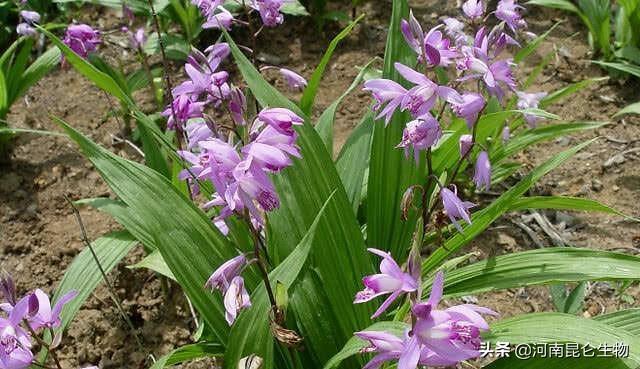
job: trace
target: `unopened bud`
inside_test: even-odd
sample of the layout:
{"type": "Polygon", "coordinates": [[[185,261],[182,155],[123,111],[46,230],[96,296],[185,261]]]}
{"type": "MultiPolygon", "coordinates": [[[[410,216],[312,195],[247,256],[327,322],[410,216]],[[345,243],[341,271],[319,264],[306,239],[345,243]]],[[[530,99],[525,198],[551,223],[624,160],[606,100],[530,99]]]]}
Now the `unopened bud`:
{"type": "Polygon", "coordinates": [[[415,185],[408,188],[403,195],[401,199],[401,219],[406,222],[409,216],[409,212],[413,206],[414,194],[415,190],[422,187],[415,185]]]}
{"type": "Polygon", "coordinates": [[[12,305],[12,306],[16,304],[17,300],[16,293],[15,284],[12,277],[9,273],[4,270],[0,271],[0,292],[5,301],[12,305]]]}

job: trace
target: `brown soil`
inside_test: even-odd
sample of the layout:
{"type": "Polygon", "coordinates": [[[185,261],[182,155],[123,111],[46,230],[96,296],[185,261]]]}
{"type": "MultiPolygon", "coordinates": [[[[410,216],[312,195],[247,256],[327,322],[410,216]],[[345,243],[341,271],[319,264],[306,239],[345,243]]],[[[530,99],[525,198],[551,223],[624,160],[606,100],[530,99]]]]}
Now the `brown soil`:
{"type": "MultiPolygon", "coordinates": [[[[36,288],[52,291],[75,255],[83,248],[76,222],[64,196],[74,199],[109,196],[110,191],[93,168],[78,152],[74,144],[62,137],[25,135],[17,137],[10,162],[0,165],[0,259],[2,268],[14,273],[21,293],[36,288]]],[[[193,321],[178,288],[174,285],[168,296],[163,294],[160,282],[152,273],[125,268],[141,259],[143,252],[138,249],[109,275],[129,315],[143,337],[146,352],[140,352],[104,288],[98,288],[85,304],[67,333],[60,356],[66,369],[94,363],[104,369],[142,367],[147,354],[158,356],[190,341],[193,321]]],[[[531,193],[579,196],[598,200],[630,215],[639,216],[640,184],[639,153],[629,153],[606,169],[604,163],[617,154],[640,145],[639,118],[626,117],[596,131],[566,137],[534,147],[518,157],[528,170],[569,146],[596,136],[603,137],[541,181],[531,193]]],[[[12,127],[58,130],[48,115],[61,117],[102,145],[127,158],[139,160],[139,156],[126,145],[114,144],[113,136],[122,128],[109,112],[114,103],[73,70],[61,69],[52,73],[30,90],[25,98],[14,106],[9,120],[12,127]]],[[[569,83],[604,74],[590,64],[583,26],[559,12],[533,9],[528,19],[534,32],[543,32],[560,19],[567,19],[524,66],[522,74],[537,64],[549,51],[558,50],[557,58],[545,70],[531,91],[552,91],[569,83]]],[[[316,105],[316,116],[346,89],[358,72],[354,67],[383,54],[390,5],[370,2],[362,6],[368,17],[340,46],[327,70],[316,105]]],[[[640,246],[640,231],[636,225],[616,216],[588,213],[551,212],[544,212],[560,230],[566,225],[561,234],[572,245],[637,254],[640,246]]],[[[321,35],[309,19],[288,19],[286,26],[263,36],[273,54],[281,59],[282,64],[308,77],[337,27],[329,25],[321,35]]],[[[550,110],[568,121],[609,121],[614,113],[637,98],[638,83],[605,81],[577,93],[550,110]]],[[[510,214],[474,242],[473,249],[479,259],[489,255],[536,248],[531,239],[511,221],[521,219],[521,214],[510,214]]],[[[525,288],[477,296],[479,303],[493,308],[504,316],[537,311],[551,311],[553,307],[547,288],[525,288]]],[[[336,151],[342,144],[371,102],[367,94],[355,90],[338,110],[335,131],[336,151]]],[[[639,305],[623,301],[613,294],[612,285],[597,282],[590,288],[584,315],[594,315],[639,305]]],[[[107,216],[90,209],[81,209],[82,216],[92,240],[119,227],[107,216]]],[[[435,2],[423,0],[414,6],[414,11],[424,23],[434,22],[439,16],[454,13],[456,9],[444,9],[435,2]]],[[[533,227],[546,245],[552,242],[533,227]]],[[[633,287],[626,293],[638,296],[638,287],[633,287]]],[[[205,363],[184,365],[190,368],[205,367],[205,363]]],[[[274,75],[268,74],[279,88],[283,87],[274,75]]]]}

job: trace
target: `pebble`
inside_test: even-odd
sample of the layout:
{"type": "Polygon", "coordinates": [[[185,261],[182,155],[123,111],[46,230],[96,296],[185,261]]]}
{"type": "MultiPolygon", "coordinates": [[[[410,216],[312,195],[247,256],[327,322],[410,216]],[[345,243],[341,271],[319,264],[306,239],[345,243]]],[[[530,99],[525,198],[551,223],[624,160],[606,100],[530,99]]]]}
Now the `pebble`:
{"type": "Polygon", "coordinates": [[[603,189],[603,185],[602,182],[596,179],[593,179],[591,182],[591,189],[594,191],[599,192],[603,189]]]}
{"type": "Polygon", "coordinates": [[[620,189],[620,187],[616,185],[614,185],[613,187],[612,185],[612,189],[614,192],[618,192],[620,189]]]}

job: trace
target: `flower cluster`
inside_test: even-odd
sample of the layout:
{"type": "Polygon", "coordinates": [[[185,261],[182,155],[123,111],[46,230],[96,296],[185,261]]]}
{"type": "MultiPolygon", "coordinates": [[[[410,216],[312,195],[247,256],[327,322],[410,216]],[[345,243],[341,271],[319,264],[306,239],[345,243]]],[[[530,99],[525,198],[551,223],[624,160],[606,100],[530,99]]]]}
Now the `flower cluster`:
{"type": "Polygon", "coordinates": [[[37,32],[33,26],[40,22],[40,18],[41,18],[40,14],[34,11],[22,10],[19,14],[22,21],[17,25],[16,30],[17,34],[24,36],[36,36],[37,32]]]}
{"type": "Polygon", "coordinates": [[[304,120],[291,111],[281,108],[266,108],[259,112],[251,124],[247,124],[246,112],[247,102],[242,90],[231,83],[227,72],[220,69],[220,65],[229,54],[229,46],[223,42],[209,47],[204,54],[194,50],[184,68],[189,79],[173,89],[174,101],[162,114],[168,118],[168,128],[177,130],[179,134],[186,133],[187,149],[179,151],[179,155],[191,166],[180,174],[181,179],[189,181],[194,195],[199,193],[198,181],[208,180],[212,183],[216,191],[211,200],[205,204],[205,208],[216,206],[219,210],[214,222],[225,235],[229,230],[224,220],[234,213],[242,217],[248,215],[254,228],[259,231],[264,225],[264,214],[279,207],[279,198],[268,174],[279,172],[292,164],[292,157],[301,158],[300,150],[296,144],[297,136],[293,126],[302,124],[304,120]],[[219,125],[206,112],[207,108],[218,109],[228,113],[232,127],[219,125]],[[234,144],[234,133],[238,139],[234,144]]]}
{"type": "MultiPolygon", "coordinates": [[[[500,57],[508,46],[519,46],[518,38],[532,36],[525,31],[527,25],[521,14],[523,8],[513,0],[500,0],[494,13],[487,13],[485,0],[467,0],[462,5],[463,19],[447,18],[426,33],[412,12],[408,19],[401,22],[401,31],[405,40],[417,55],[418,70],[397,62],[395,68],[402,78],[407,81],[408,88],[394,81],[386,79],[373,79],[364,83],[364,90],[370,92],[375,101],[374,109],[378,119],[384,118],[385,124],[389,124],[395,111],[406,111],[413,117],[406,125],[398,148],[402,148],[408,157],[412,151],[417,164],[422,152],[429,151],[436,147],[443,135],[444,118],[447,106],[453,116],[464,120],[471,134],[465,134],[460,139],[460,160],[470,159],[474,148],[481,145],[475,142],[476,126],[490,99],[503,103],[508,92],[517,96],[519,109],[537,108],[545,93],[529,93],[518,91],[513,69],[515,65],[511,59],[500,57]],[[437,82],[435,67],[449,69],[454,76],[446,86],[437,82]],[[491,14],[497,18],[498,24],[491,28],[484,24],[491,14]],[[466,32],[472,29],[473,35],[466,32]]],[[[455,189],[441,185],[440,195],[443,207],[457,229],[461,230],[458,220],[471,221],[468,211],[474,204],[460,200],[455,189]]],[[[491,165],[487,148],[476,154],[475,172],[473,180],[478,189],[488,190],[491,184],[491,165]]],[[[538,119],[535,115],[525,112],[524,117],[530,127],[534,127],[538,119]]],[[[509,125],[505,124],[502,137],[505,142],[510,138],[509,125]]]]}
{"type": "MultiPolygon", "coordinates": [[[[203,28],[223,29],[230,30],[235,20],[233,14],[223,6],[224,0],[192,0],[192,3],[197,6],[205,19],[205,23],[203,24],[203,28]]],[[[276,27],[284,22],[284,17],[281,10],[286,0],[251,0],[249,7],[251,11],[258,11],[264,27],[276,27]]]]}
{"type": "Polygon", "coordinates": [[[100,32],[85,24],[70,24],[67,29],[63,41],[70,49],[83,58],[87,58],[89,54],[95,51],[100,43],[101,43],[100,32]]]}
{"type": "Polygon", "coordinates": [[[244,280],[241,274],[243,270],[248,264],[246,257],[242,254],[221,265],[211,276],[205,285],[213,290],[219,290],[223,296],[223,302],[225,309],[225,317],[229,325],[233,324],[240,310],[247,308],[251,306],[250,297],[245,287],[244,280]]]}
{"type": "Polygon", "coordinates": [[[21,369],[29,367],[34,360],[32,335],[44,330],[59,327],[61,323],[60,315],[64,306],[77,295],[77,291],[71,291],[61,297],[52,308],[48,294],[39,289],[27,294],[21,298],[17,299],[14,283],[10,276],[6,275],[0,281],[0,290],[6,302],[0,304],[0,308],[6,315],[0,317],[0,367],[8,369],[21,369]]]}
{"type": "Polygon", "coordinates": [[[439,311],[437,307],[443,295],[444,275],[441,271],[437,273],[432,284],[431,295],[427,301],[419,301],[419,267],[415,273],[404,273],[389,254],[376,250],[370,250],[384,258],[380,267],[381,274],[364,277],[365,290],[356,295],[356,302],[363,302],[382,294],[390,293],[391,295],[375,313],[374,317],[382,313],[393,300],[407,293],[413,294],[411,311],[413,324],[411,328],[406,330],[402,337],[383,331],[366,331],[356,332],[355,335],[369,344],[361,352],[366,353],[373,353],[377,355],[362,369],[377,369],[387,362],[397,360],[399,369],[414,369],[418,366],[453,366],[462,361],[480,356],[481,339],[480,333],[489,329],[488,324],[480,314],[496,315],[498,314],[487,308],[469,304],[458,305],[439,311]]]}

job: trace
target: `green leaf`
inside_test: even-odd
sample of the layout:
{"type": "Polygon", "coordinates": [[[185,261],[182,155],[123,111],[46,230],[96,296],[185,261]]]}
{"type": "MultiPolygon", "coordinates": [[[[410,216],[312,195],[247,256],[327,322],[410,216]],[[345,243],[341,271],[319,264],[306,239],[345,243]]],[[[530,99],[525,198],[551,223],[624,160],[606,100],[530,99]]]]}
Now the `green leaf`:
{"type": "Polygon", "coordinates": [[[524,197],[517,200],[512,205],[510,210],[514,211],[530,209],[551,209],[564,210],[601,212],[623,216],[628,219],[638,221],[638,219],[631,217],[595,200],[574,197],[554,196],[534,196],[530,197],[524,197]]]}
{"type": "Polygon", "coordinates": [[[630,114],[640,114],[640,102],[632,104],[631,104],[627,106],[618,112],[614,115],[614,118],[620,117],[621,115],[630,114]]]}
{"type": "Polygon", "coordinates": [[[319,63],[311,77],[308,84],[303,93],[300,103],[300,107],[306,115],[311,115],[314,102],[319,86],[325,70],[332,56],[340,41],[341,41],[348,36],[355,26],[364,16],[363,14],[352,22],[340,32],[337,36],[333,38],[319,63]]]}
{"type": "Polygon", "coordinates": [[[570,11],[576,13],[580,13],[580,11],[571,1],[567,0],[531,0],[525,3],[527,5],[536,5],[565,10],[570,11]]]}
{"type": "MultiPolygon", "coordinates": [[[[100,147],[62,121],[57,121],[80,147],[83,152],[99,171],[107,184],[136,217],[145,235],[151,238],[150,245],[159,250],[174,275],[204,320],[212,329],[219,343],[226,344],[228,327],[224,317],[224,309],[219,298],[208,292],[203,287],[211,272],[222,263],[236,255],[233,247],[213,226],[210,221],[194,203],[173,187],[167,178],[143,165],[123,159],[100,147]]],[[[255,274],[250,274],[247,278],[250,285],[257,280],[255,274]]]]}
{"type": "MultiPolygon", "coordinates": [[[[60,282],[52,299],[54,303],[62,296],[68,292],[74,290],[79,293],[74,299],[67,303],[61,313],[61,325],[54,331],[59,332],[63,331],[67,328],[78,311],[87,298],[91,295],[96,287],[103,281],[103,277],[93,257],[89,248],[84,248],[74,259],[65,272],[64,276],[60,282]]],[[[95,240],[92,244],[98,259],[106,274],[110,272],[129,252],[138,243],[128,232],[116,232],[104,236],[95,240]]]]}
{"type": "Polygon", "coordinates": [[[556,308],[559,312],[570,314],[575,314],[582,310],[584,300],[587,290],[586,291],[587,286],[586,282],[580,282],[578,285],[571,289],[571,291],[567,293],[566,286],[563,284],[556,284],[549,286],[553,301],[556,308]]]}
{"type": "Polygon", "coordinates": [[[292,0],[285,2],[285,3],[280,10],[282,13],[291,15],[296,16],[309,16],[310,14],[309,13],[303,5],[297,0],[292,0]]]}
{"type": "MultiPolygon", "coordinates": [[[[568,247],[560,247],[533,250],[508,254],[494,257],[466,266],[448,272],[445,279],[445,295],[451,297],[525,286],[590,281],[612,281],[635,280],[640,279],[640,258],[619,253],[568,247]]],[[[430,281],[426,281],[424,285],[430,287],[430,281]]]]}
{"type": "Polygon", "coordinates": [[[328,107],[327,107],[318,120],[315,127],[319,135],[325,144],[329,152],[333,154],[333,133],[335,117],[336,112],[339,106],[347,95],[349,95],[354,89],[358,87],[364,78],[371,70],[371,66],[375,59],[372,59],[362,68],[352,83],[343,94],[328,107]]]}
{"type": "Polygon", "coordinates": [[[508,342],[512,344],[534,344],[574,342],[583,345],[589,344],[596,347],[600,344],[613,345],[622,341],[630,347],[629,359],[623,360],[628,364],[636,368],[640,361],[640,339],[625,331],[596,320],[580,318],[572,315],[557,313],[535,313],[518,316],[493,323],[489,332],[484,334],[484,339],[493,343],[497,341],[508,342]]]}
{"type": "Polygon", "coordinates": [[[9,106],[8,105],[8,92],[5,78],[4,74],[0,69],[0,118],[4,118],[4,114],[8,111],[9,106]]]}
{"type": "Polygon", "coordinates": [[[100,71],[94,66],[71,50],[71,49],[52,33],[42,27],[37,26],[39,30],[45,34],[60,50],[65,57],[65,60],[79,72],[91,81],[98,87],[128,105],[133,105],[132,101],[129,98],[114,79],[105,73],[100,71]]]}
{"type": "Polygon", "coordinates": [[[356,214],[359,207],[362,193],[362,189],[366,171],[369,167],[369,161],[371,146],[371,139],[375,122],[374,117],[372,112],[368,112],[363,118],[359,125],[356,127],[347,140],[340,153],[336,162],[336,166],[354,211],[356,214]]]}
{"type": "Polygon", "coordinates": [[[511,205],[516,201],[532,186],[543,176],[563,163],[579,151],[593,142],[595,138],[558,154],[536,168],[517,184],[504,193],[497,199],[488,206],[476,213],[472,224],[467,226],[463,229],[463,233],[458,233],[445,242],[445,246],[439,248],[433,252],[423,265],[423,271],[430,271],[434,269],[450,255],[456,252],[470,241],[506,212],[510,209],[511,205]]]}
{"type": "Polygon", "coordinates": [[[631,309],[623,310],[607,314],[595,316],[593,319],[598,321],[625,331],[636,336],[640,336],[640,308],[635,308],[631,309]]]}
{"type": "MultiPolygon", "coordinates": [[[[235,369],[240,359],[251,354],[256,354],[265,360],[265,369],[271,369],[273,364],[273,351],[274,341],[269,328],[270,303],[264,284],[260,284],[257,290],[253,292],[251,300],[252,304],[251,309],[240,315],[237,321],[233,326],[229,340],[229,344],[226,351],[224,364],[225,368],[235,369]]],[[[272,288],[275,289],[278,282],[284,285],[288,289],[292,286],[306,262],[313,245],[318,243],[316,238],[318,226],[323,218],[327,216],[324,212],[335,199],[332,194],[321,209],[307,233],[289,256],[276,268],[269,275],[269,280],[272,288]]]]}
{"type": "MultiPolygon", "coordinates": [[[[424,168],[418,169],[414,161],[407,159],[402,151],[395,148],[401,140],[403,129],[409,118],[407,114],[396,113],[387,127],[380,120],[374,124],[367,189],[367,245],[391,251],[394,257],[401,260],[407,255],[412,233],[415,227],[415,215],[405,222],[399,217],[401,197],[408,187],[418,183],[419,179],[424,178],[424,168]]],[[[400,28],[400,22],[409,16],[409,8],[406,0],[393,0],[392,16],[388,34],[384,60],[383,77],[396,81],[403,81],[394,67],[394,62],[399,62],[411,66],[415,63],[415,54],[403,38],[400,28]]]]}
{"type": "Polygon", "coordinates": [[[602,66],[607,68],[611,68],[625,73],[630,74],[636,77],[640,77],[640,66],[635,65],[627,63],[617,62],[591,61],[594,63],[602,66]]]}
{"type": "Polygon", "coordinates": [[[513,155],[534,144],[572,133],[600,128],[608,123],[578,122],[580,123],[551,124],[529,130],[512,138],[503,146],[499,148],[491,154],[492,161],[499,162],[513,155]]]}
{"type": "Polygon", "coordinates": [[[514,57],[514,62],[517,64],[521,62],[527,58],[530,54],[534,52],[547,37],[561,22],[557,22],[550,28],[544,33],[538,36],[527,44],[527,45],[518,51],[514,57]]]}
{"type": "Polygon", "coordinates": [[[222,345],[214,343],[197,343],[195,344],[191,344],[180,347],[165,355],[158,359],[149,369],[160,369],[196,359],[221,356],[224,352],[224,348],[222,345]]]}
{"type": "Polygon", "coordinates": [[[140,138],[142,142],[142,149],[145,155],[145,164],[168,178],[171,178],[171,174],[169,170],[168,164],[158,144],[154,138],[153,133],[146,127],[149,125],[142,124],[138,124],[137,127],[140,134],[140,138]]]}
{"type": "Polygon", "coordinates": [[[135,264],[128,266],[128,268],[132,269],[136,269],[145,268],[151,270],[164,276],[175,281],[176,279],[168,266],[162,257],[161,253],[157,250],[154,250],[142,260],[135,264]]]}

